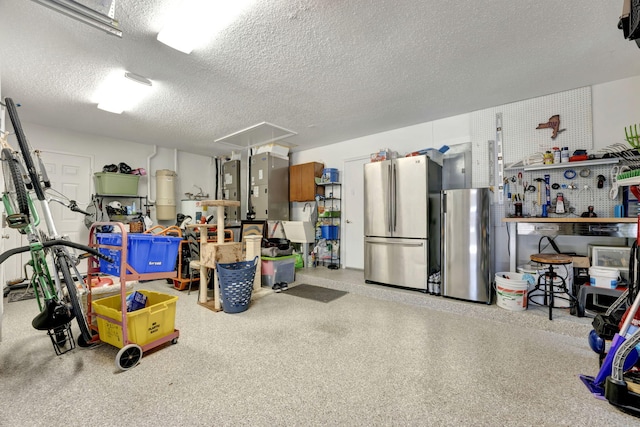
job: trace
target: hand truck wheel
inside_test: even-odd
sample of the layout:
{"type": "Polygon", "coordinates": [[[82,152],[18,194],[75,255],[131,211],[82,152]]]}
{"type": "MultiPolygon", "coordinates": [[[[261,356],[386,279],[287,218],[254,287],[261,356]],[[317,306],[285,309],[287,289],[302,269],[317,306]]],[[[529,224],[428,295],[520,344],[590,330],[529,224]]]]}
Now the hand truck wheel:
{"type": "Polygon", "coordinates": [[[136,344],[129,344],[120,349],[116,356],[115,363],[116,361],[116,367],[122,370],[127,370],[132,368],[137,365],[140,360],[142,356],[142,348],[136,344]]]}

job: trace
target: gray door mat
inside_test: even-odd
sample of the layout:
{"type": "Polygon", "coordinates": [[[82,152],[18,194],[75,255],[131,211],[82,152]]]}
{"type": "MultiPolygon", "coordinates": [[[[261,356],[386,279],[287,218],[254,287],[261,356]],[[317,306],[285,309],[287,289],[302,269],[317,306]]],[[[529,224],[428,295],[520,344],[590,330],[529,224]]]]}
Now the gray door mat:
{"type": "Polygon", "coordinates": [[[35,293],[32,287],[25,289],[19,289],[10,291],[7,297],[9,303],[12,302],[21,301],[31,299],[35,299],[35,293]]]}
{"type": "Polygon", "coordinates": [[[282,293],[304,298],[320,302],[327,303],[335,300],[347,294],[349,292],[342,291],[306,284],[301,284],[290,288],[282,293]]]}

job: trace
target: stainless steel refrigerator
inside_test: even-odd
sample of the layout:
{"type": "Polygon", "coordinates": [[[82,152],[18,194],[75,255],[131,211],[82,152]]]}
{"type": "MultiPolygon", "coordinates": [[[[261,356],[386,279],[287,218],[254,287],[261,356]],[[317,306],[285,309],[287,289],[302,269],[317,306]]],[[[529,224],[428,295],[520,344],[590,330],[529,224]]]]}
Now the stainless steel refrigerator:
{"type": "Polygon", "coordinates": [[[491,191],[487,188],[477,188],[473,189],[451,189],[442,191],[442,258],[443,267],[441,272],[442,296],[472,301],[491,303],[492,263],[491,220],[491,191]]]}
{"type": "Polygon", "coordinates": [[[370,163],[364,166],[364,233],[365,237],[364,258],[365,271],[364,278],[367,283],[378,283],[418,289],[426,291],[429,273],[433,270],[439,270],[440,258],[440,212],[442,177],[442,168],[424,155],[370,163]]]}

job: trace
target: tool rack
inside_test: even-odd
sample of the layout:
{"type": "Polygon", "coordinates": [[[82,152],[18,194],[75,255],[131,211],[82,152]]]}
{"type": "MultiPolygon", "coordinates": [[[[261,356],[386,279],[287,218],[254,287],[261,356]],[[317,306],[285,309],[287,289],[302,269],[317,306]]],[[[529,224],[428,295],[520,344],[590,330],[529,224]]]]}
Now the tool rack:
{"type": "MultiPolygon", "coordinates": [[[[91,331],[95,333],[90,343],[96,343],[100,340],[98,328],[93,321],[96,317],[122,327],[122,340],[123,346],[116,356],[116,366],[124,370],[134,367],[142,357],[143,353],[168,342],[175,344],[179,336],[179,330],[175,329],[170,333],[144,345],[140,345],[129,340],[127,328],[126,281],[141,280],[174,279],[177,275],[176,271],[140,274],[127,263],[127,232],[123,223],[117,222],[94,222],[90,228],[89,241],[89,246],[95,248],[104,248],[120,251],[120,296],[122,317],[119,321],[96,313],[92,307],[91,286],[87,285],[87,304],[88,320],[91,331]],[[110,226],[119,227],[122,238],[120,246],[98,244],[96,232],[98,226],[110,226]]],[[[96,257],[89,258],[86,283],[91,284],[93,278],[98,276],[99,271],[99,263],[96,257]]]]}

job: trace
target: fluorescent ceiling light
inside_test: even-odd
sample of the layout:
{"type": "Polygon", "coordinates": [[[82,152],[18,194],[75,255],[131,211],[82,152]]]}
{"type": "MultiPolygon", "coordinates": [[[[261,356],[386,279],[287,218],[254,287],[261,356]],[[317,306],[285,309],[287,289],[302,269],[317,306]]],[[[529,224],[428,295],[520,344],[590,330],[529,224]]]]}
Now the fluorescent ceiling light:
{"type": "Polygon", "coordinates": [[[179,9],[171,16],[169,21],[157,36],[157,40],[175,49],[188,54],[195,48],[205,45],[217,34],[226,28],[250,6],[256,0],[237,0],[233,1],[219,0],[191,0],[180,4],[179,9]]]}
{"type": "Polygon", "coordinates": [[[113,17],[115,0],[112,1],[109,13],[111,16],[99,12],[73,0],[32,0],[51,9],[61,13],[79,21],[118,37],[122,37],[122,32],[119,28],[119,22],[113,17]]]}
{"type": "Polygon", "coordinates": [[[119,71],[119,72],[111,74],[97,92],[95,97],[98,101],[98,108],[112,113],[121,114],[124,110],[129,110],[144,98],[150,91],[152,86],[152,82],[146,78],[132,73],[119,71]]]}

